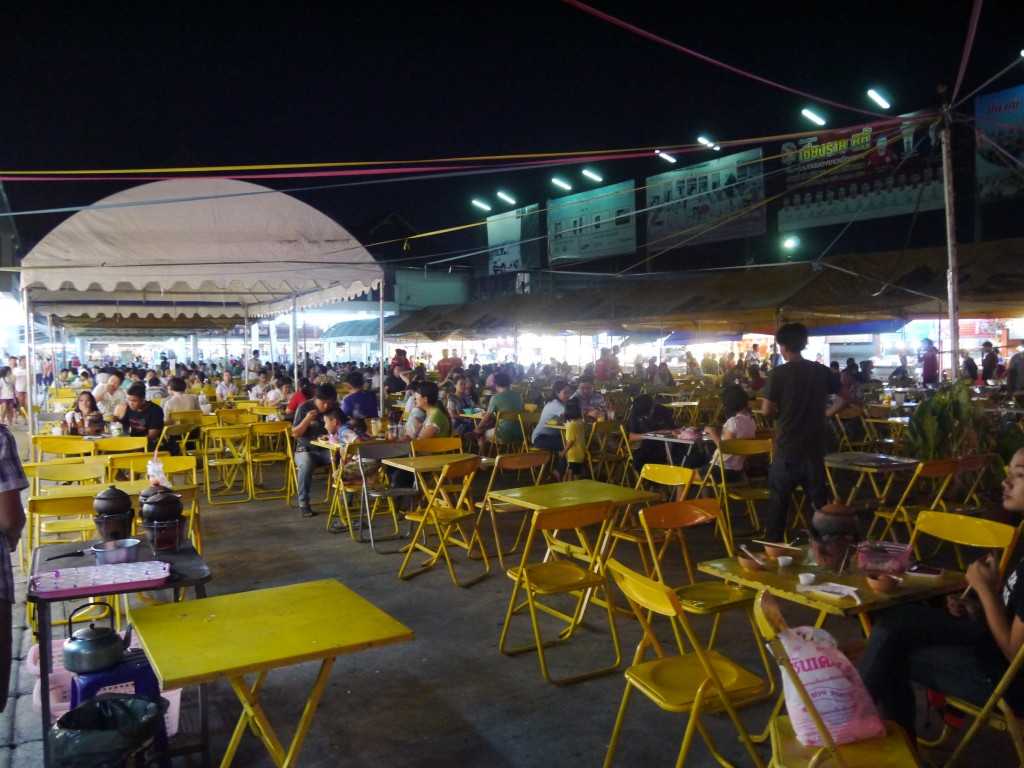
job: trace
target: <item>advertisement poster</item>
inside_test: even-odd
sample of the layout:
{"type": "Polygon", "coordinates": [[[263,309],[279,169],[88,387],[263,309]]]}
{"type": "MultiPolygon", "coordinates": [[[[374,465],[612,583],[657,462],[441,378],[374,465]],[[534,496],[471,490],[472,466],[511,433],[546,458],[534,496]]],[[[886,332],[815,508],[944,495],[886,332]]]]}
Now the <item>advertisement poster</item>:
{"type": "Polygon", "coordinates": [[[548,254],[550,261],[588,259],[634,253],[636,249],[635,204],[634,182],[629,181],[547,201],[548,254]]]}
{"type": "Polygon", "coordinates": [[[1024,173],[1021,168],[1024,163],[1024,85],[999,92],[980,96],[975,99],[975,112],[978,137],[976,176],[979,199],[983,201],[1012,198],[1024,194],[1024,173]]]}
{"type": "Polygon", "coordinates": [[[684,245],[694,245],[765,234],[766,216],[764,206],[759,204],[764,198],[764,190],[760,148],[719,158],[683,169],[671,171],[647,178],[647,234],[648,248],[663,248],[684,245]]]}
{"type": "Polygon", "coordinates": [[[882,130],[867,128],[828,131],[782,144],[779,151],[785,175],[786,191],[778,217],[779,231],[784,231],[915,213],[919,211],[941,209],[944,205],[941,157],[937,121],[909,116],[902,124],[882,130]]]}
{"type": "Polygon", "coordinates": [[[533,204],[512,211],[487,217],[487,231],[489,254],[489,275],[494,275],[540,268],[539,221],[539,204],[533,204]]]}

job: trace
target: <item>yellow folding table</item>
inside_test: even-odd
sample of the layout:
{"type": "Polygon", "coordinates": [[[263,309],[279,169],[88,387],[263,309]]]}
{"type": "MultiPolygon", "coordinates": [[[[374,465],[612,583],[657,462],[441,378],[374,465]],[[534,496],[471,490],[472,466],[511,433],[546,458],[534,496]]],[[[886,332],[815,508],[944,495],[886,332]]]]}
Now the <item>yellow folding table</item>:
{"type": "Polygon", "coordinates": [[[247,726],[260,738],[277,766],[295,766],[335,658],[341,655],[412,640],[413,631],[335,580],[323,580],[132,610],[131,621],[157,676],[165,689],[227,679],[241,702],[243,710],[220,766],[230,766],[247,726]],[[290,747],[286,751],[273,729],[259,697],[268,671],[311,661],[322,662],[290,747]],[[250,685],[245,675],[257,675],[250,685]]]}

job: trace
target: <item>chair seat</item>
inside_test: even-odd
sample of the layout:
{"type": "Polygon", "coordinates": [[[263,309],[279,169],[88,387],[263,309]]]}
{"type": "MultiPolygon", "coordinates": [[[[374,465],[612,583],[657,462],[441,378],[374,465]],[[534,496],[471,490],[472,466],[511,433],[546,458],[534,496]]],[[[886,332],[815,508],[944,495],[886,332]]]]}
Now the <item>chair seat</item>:
{"type": "MultiPolygon", "coordinates": [[[[675,712],[685,712],[692,708],[696,696],[707,675],[698,656],[694,652],[685,655],[654,659],[630,667],[624,672],[629,681],[664,710],[675,712]]],[[[764,688],[764,681],[735,663],[714,651],[707,651],[709,659],[727,693],[734,697],[744,697],[755,693],[764,688]]],[[[714,695],[709,693],[709,702],[714,700],[714,695]]]]}
{"type": "Polygon", "coordinates": [[[735,500],[756,500],[754,501],[770,499],[770,490],[767,488],[736,488],[730,487],[728,491],[729,498],[735,500]]]}
{"type": "Polygon", "coordinates": [[[40,527],[41,532],[45,534],[57,534],[87,532],[95,532],[95,523],[91,520],[60,520],[45,522],[41,522],[40,527]]]}
{"type": "MultiPolygon", "coordinates": [[[[539,594],[552,594],[605,586],[604,576],[588,570],[571,561],[559,560],[533,564],[526,566],[526,578],[532,588],[539,594]]],[[[508,569],[508,576],[514,580],[518,579],[520,567],[508,569]]]]}
{"type": "Polygon", "coordinates": [[[415,496],[420,496],[420,490],[412,488],[377,487],[372,487],[367,489],[366,493],[371,498],[393,498],[415,496]]]}
{"type": "Polygon", "coordinates": [[[730,585],[723,582],[698,582],[693,584],[680,587],[675,590],[680,602],[695,613],[702,614],[716,613],[727,608],[734,608],[746,603],[752,604],[756,596],[756,591],[749,589],[730,585]]]}
{"type": "MultiPolygon", "coordinates": [[[[457,522],[464,519],[475,516],[477,512],[446,506],[435,505],[433,509],[439,523],[443,525],[452,525],[457,522]]],[[[426,510],[417,510],[406,513],[405,518],[413,522],[419,522],[426,516],[426,510]]]]}
{"type": "MultiPolygon", "coordinates": [[[[884,721],[886,728],[886,736],[839,746],[837,750],[848,768],[867,766],[871,768],[900,768],[920,765],[906,735],[900,727],[891,721],[884,721]]],[[[773,746],[773,764],[783,768],[806,767],[820,747],[804,747],[797,739],[789,716],[778,715],[771,723],[771,742],[773,746]]]]}

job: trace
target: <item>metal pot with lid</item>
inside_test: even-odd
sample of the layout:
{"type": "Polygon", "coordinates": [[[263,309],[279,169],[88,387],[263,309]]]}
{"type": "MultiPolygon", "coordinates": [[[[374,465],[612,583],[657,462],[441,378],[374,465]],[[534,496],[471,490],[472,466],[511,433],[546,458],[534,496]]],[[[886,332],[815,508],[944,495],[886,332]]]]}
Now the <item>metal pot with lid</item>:
{"type": "Polygon", "coordinates": [[[163,522],[173,520],[181,515],[183,508],[180,495],[172,493],[169,489],[162,488],[157,492],[151,494],[142,501],[141,512],[142,519],[147,522],[163,522]]]}
{"type": "Polygon", "coordinates": [[[94,496],[93,507],[95,514],[122,514],[132,510],[132,499],[129,494],[119,489],[115,485],[111,485],[107,488],[94,496]]]}
{"type": "Polygon", "coordinates": [[[131,627],[124,639],[113,629],[113,608],[107,603],[95,603],[81,606],[73,611],[68,620],[68,628],[69,636],[63,644],[63,666],[68,670],[79,674],[96,672],[115,666],[121,662],[125,652],[130,644],[131,634],[131,627]],[[108,608],[110,623],[109,627],[97,626],[95,622],[91,622],[88,627],[78,630],[71,634],[72,625],[76,615],[81,611],[103,605],[108,608]]]}

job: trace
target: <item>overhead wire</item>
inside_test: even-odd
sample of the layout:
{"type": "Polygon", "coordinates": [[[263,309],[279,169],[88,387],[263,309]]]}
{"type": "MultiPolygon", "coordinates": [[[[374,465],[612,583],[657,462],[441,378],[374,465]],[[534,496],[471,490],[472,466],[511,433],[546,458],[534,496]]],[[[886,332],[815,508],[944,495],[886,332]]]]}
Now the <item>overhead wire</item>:
{"type": "Polygon", "coordinates": [[[971,51],[976,34],[978,22],[983,2],[983,0],[974,0],[964,48],[955,86],[950,100],[955,102],[963,81],[966,71],[971,51]]]}

